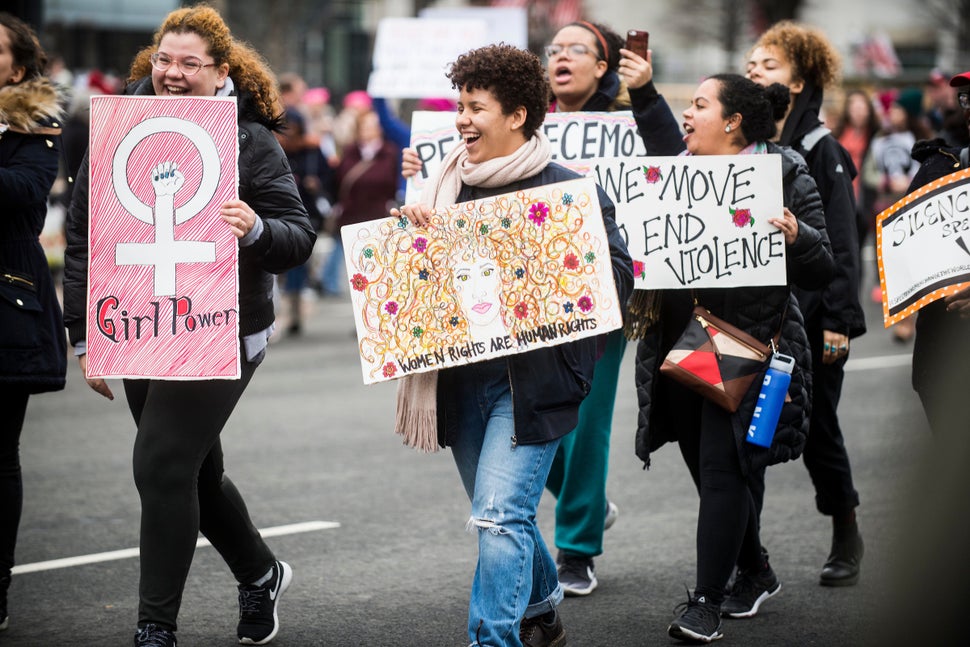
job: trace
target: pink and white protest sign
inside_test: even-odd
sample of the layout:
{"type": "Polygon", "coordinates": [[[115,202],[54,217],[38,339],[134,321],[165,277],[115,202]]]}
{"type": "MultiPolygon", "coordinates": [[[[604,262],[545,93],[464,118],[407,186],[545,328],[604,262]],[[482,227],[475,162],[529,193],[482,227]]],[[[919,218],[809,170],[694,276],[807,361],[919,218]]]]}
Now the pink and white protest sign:
{"type": "Polygon", "coordinates": [[[175,98],[100,96],[91,98],[89,222],[89,276],[87,322],[88,376],[174,379],[239,378],[238,306],[238,247],[236,238],[218,213],[222,203],[238,196],[237,106],[234,98],[197,97],[175,98]]]}

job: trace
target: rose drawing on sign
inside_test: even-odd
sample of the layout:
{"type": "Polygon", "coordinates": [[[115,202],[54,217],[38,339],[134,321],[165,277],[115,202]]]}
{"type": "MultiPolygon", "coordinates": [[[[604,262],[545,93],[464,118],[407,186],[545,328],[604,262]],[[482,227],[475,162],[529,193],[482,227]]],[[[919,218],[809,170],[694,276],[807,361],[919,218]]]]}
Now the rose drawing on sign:
{"type": "Polygon", "coordinates": [[[730,206],[729,211],[733,222],[736,227],[741,228],[745,226],[753,226],[755,221],[751,214],[750,209],[745,208],[743,209],[735,209],[730,206]]]}

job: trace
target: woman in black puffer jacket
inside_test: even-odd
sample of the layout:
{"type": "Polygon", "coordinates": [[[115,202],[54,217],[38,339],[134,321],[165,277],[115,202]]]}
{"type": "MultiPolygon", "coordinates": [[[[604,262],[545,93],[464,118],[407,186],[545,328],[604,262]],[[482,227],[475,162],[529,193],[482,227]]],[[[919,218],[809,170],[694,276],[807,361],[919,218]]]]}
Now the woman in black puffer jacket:
{"type": "MultiPolygon", "coordinates": [[[[781,588],[761,549],[757,498],[763,493],[765,466],[798,457],[806,442],[811,404],[811,357],[803,320],[789,286],[774,286],[662,291],[654,322],[640,322],[635,376],[640,408],[636,444],[637,455],[649,465],[650,454],[666,442],[677,442],[701,496],[697,533],[697,586],[683,613],[671,623],[667,633],[676,638],[708,642],[720,637],[721,604],[735,563],[759,575],[758,604],[781,588]],[[714,314],[766,343],[781,329],[779,351],[795,358],[796,366],[788,392],[791,400],[784,405],[771,448],[763,448],[744,442],[761,383],[754,382],[737,411],[730,413],[658,372],[663,359],[684,330],[691,315],[694,298],[714,314]]],[[[836,268],[825,229],[821,198],[801,156],[768,142],[776,132],[776,120],[788,108],[788,89],[776,84],[766,89],[738,75],[725,74],[708,78],[696,91],[691,106],[684,113],[687,155],[780,153],[782,160],[785,217],[769,220],[785,234],[788,281],[810,290],[826,285],[836,268]]],[[[676,155],[680,150],[664,150],[653,133],[640,129],[649,151],[676,155]]],[[[632,317],[645,311],[631,305],[632,317]]]]}

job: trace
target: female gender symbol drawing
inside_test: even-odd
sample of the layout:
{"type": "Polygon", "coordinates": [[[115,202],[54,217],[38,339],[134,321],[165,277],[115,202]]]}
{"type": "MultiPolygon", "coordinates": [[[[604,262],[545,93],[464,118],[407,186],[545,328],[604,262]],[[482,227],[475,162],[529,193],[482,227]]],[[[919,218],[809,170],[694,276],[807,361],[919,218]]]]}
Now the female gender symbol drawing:
{"type": "Polygon", "coordinates": [[[181,263],[215,262],[216,246],[215,241],[176,241],[174,235],[174,226],[190,219],[202,211],[215,194],[220,180],[221,165],[217,148],[209,133],[196,123],[172,117],[159,117],[146,120],[133,127],[120,143],[114,155],[112,165],[112,184],[119,201],[132,216],[154,227],[155,239],[153,243],[120,243],[116,244],[115,265],[150,265],[154,267],[154,295],[159,296],[176,296],[176,266],[181,263]],[[175,195],[182,186],[185,178],[172,161],[161,162],[151,171],[155,200],[154,208],[144,203],[134,194],[128,181],[127,168],[129,157],[138,144],[152,134],[171,132],[186,136],[197,149],[202,161],[202,178],[196,194],[180,208],[175,208],[175,195]]]}

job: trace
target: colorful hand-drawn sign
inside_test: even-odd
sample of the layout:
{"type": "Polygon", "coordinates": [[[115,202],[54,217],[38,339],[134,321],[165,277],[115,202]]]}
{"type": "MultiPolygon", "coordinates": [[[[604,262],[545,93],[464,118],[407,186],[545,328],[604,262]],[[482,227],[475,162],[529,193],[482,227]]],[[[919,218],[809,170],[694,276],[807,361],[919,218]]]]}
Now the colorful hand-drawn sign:
{"type": "Polygon", "coordinates": [[[91,99],[89,222],[89,273],[87,327],[88,376],[174,379],[239,378],[237,241],[218,213],[222,203],[237,196],[237,118],[235,98],[173,98],[100,96],[91,99]]]}
{"type": "Polygon", "coordinates": [[[419,229],[405,219],[391,217],[348,226],[341,229],[358,338],[364,383],[373,383],[421,372],[517,353],[608,332],[622,325],[607,239],[594,182],[585,178],[469,202],[436,211],[428,227],[419,229]]]}
{"type": "Polygon", "coordinates": [[[877,251],[880,280],[883,296],[884,325],[888,327],[914,313],[925,305],[962,289],[970,283],[970,169],[964,169],[920,187],[877,216],[877,251]]]}
{"type": "MultiPolygon", "coordinates": [[[[642,156],[648,155],[631,113],[627,111],[613,112],[591,112],[549,113],[541,126],[551,144],[553,160],[583,175],[588,175],[595,160],[605,158],[642,156]]],[[[426,181],[440,166],[441,162],[461,138],[455,126],[455,112],[415,111],[412,116],[411,143],[422,163],[422,171],[408,180],[405,202],[410,203],[417,200],[426,181]]]]}
{"type": "Polygon", "coordinates": [[[783,235],[768,219],[781,217],[783,212],[783,193],[780,156],[773,154],[758,155],[651,157],[595,160],[589,176],[595,179],[616,204],[617,220],[634,261],[636,289],[667,289],[764,285],[784,285],[787,281],[785,241],[783,235]]]}

